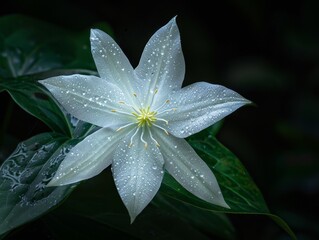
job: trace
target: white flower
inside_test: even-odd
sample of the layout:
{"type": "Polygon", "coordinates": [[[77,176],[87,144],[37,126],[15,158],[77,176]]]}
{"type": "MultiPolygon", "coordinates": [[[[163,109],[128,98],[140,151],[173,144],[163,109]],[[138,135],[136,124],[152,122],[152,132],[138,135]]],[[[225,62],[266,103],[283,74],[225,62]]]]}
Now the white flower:
{"type": "Polygon", "coordinates": [[[70,184],[93,177],[112,164],[112,170],[116,187],[130,215],[132,221],[145,208],[155,195],[160,187],[165,169],[170,174],[187,190],[205,201],[224,207],[229,208],[222,195],[215,176],[206,164],[183,138],[198,132],[215,123],[245,104],[250,102],[237,93],[222,86],[201,82],[181,88],[184,77],[185,67],[178,28],[174,17],[169,23],[157,31],[151,38],[144,49],[139,65],[134,69],[120,48],[108,34],[96,29],[91,30],[91,50],[100,77],[81,75],[60,76],[51,78],[41,81],[66,110],[79,119],[101,127],[102,128],[87,137],[73,148],[60,165],[55,175],[48,185],[55,186],[70,184]]]}

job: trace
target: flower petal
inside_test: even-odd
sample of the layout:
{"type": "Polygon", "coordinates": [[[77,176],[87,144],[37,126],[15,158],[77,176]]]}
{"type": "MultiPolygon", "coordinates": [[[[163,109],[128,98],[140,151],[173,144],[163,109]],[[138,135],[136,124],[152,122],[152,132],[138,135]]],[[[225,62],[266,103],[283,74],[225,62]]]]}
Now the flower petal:
{"type": "Polygon", "coordinates": [[[116,110],[127,111],[123,105],[118,102],[122,101],[126,101],[126,98],[122,91],[118,87],[113,84],[109,83],[105,80],[94,76],[78,75],[72,75],[68,76],[60,76],[49,78],[45,80],[38,81],[46,87],[66,110],[78,119],[103,127],[111,127],[115,128],[128,122],[128,117],[113,111],[116,110]]]}
{"type": "Polygon", "coordinates": [[[203,160],[202,160],[185,140],[172,136],[168,136],[162,131],[159,130],[154,132],[161,145],[160,149],[163,155],[165,162],[165,169],[187,190],[196,196],[208,202],[227,208],[229,208],[223,197],[217,181],[213,173],[203,160]]]}
{"type": "Polygon", "coordinates": [[[131,222],[133,222],[136,217],[148,204],[153,198],[157,192],[161,184],[163,176],[163,165],[164,163],[163,158],[158,148],[153,141],[149,140],[148,133],[145,133],[143,138],[148,142],[148,146],[146,148],[141,140],[141,134],[137,134],[134,139],[136,139],[131,147],[129,147],[132,135],[130,134],[120,143],[114,154],[114,161],[112,165],[112,169],[115,183],[119,193],[131,217],[131,222]]]}
{"type": "Polygon", "coordinates": [[[146,97],[152,91],[158,89],[157,98],[161,97],[162,92],[166,93],[181,88],[185,73],[185,63],[181,47],[179,30],[178,29],[175,18],[173,18],[170,22],[158,30],[150,39],[146,45],[141,57],[140,63],[135,70],[136,76],[142,81],[140,85],[146,95],[144,97],[144,101],[147,101],[146,97]]]}
{"type": "Polygon", "coordinates": [[[71,184],[83,180],[94,177],[101,172],[111,164],[114,151],[120,138],[123,136],[123,133],[117,133],[109,129],[102,128],[87,137],[82,141],[72,148],[60,165],[52,180],[48,184],[47,186],[57,186],[71,184]]]}
{"type": "Polygon", "coordinates": [[[117,86],[128,91],[132,98],[132,95],[136,91],[132,88],[132,84],[134,84],[134,71],[129,61],[121,49],[118,45],[109,35],[102,31],[97,29],[92,29],[90,38],[91,42],[91,49],[94,60],[99,74],[101,78],[106,79],[117,86]]]}
{"type": "Polygon", "coordinates": [[[162,114],[159,112],[158,117],[166,119],[169,124],[165,127],[169,132],[178,137],[183,138],[187,137],[204,129],[215,123],[244,105],[251,102],[235,92],[220,85],[215,85],[204,82],[199,82],[188,86],[178,91],[170,96],[170,102],[167,107],[167,109],[177,109],[174,111],[166,111],[164,110],[162,114]]]}

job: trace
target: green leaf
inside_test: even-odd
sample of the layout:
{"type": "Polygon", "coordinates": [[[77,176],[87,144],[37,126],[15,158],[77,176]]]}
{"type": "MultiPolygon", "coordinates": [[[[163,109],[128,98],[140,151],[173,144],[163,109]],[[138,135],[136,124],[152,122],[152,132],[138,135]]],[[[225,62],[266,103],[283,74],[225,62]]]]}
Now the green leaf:
{"type": "Polygon", "coordinates": [[[269,211],[261,193],[249,175],[247,171],[235,155],[226,148],[215,138],[209,138],[209,136],[203,140],[198,139],[190,140],[190,142],[193,147],[199,154],[202,158],[209,161],[206,162],[215,174],[222,189],[223,194],[230,207],[230,212],[269,212],[269,211]]]}
{"type": "Polygon", "coordinates": [[[39,84],[35,83],[32,77],[25,77],[23,78],[15,79],[8,81],[0,82],[0,87],[5,88],[16,103],[23,109],[30,114],[36,117],[42,121],[54,131],[60,133],[70,136],[71,134],[71,127],[68,120],[65,115],[57,104],[45,89],[39,84]]]}
{"type": "Polygon", "coordinates": [[[164,196],[159,192],[152,201],[152,203],[159,208],[164,209],[169,212],[175,214],[181,218],[182,218],[206,233],[211,233],[209,234],[213,236],[217,236],[221,239],[229,239],[227,240],[235,239],[235,230],[233,226],[228,218],[225,213],[208,211],[180,201],[176,200],[172,198],[168,198],[164,196]]]}
{"type": "Polygon", "coordinates": [[[20,143],[16,149],[9,158],[5,160],[0,169],[0,235],[5,233],[42,215],[51,210],[60,203],[67,196],[71,193],[75,185],[71,185],[60,187],[54,187],[46,188],[45,186],[52,177],[60,164],[69,150],[78,140],[69,140],[65,137],[54,133],[43,133],[20,143]]]}
{"type": "Polygon", "coordinates": [[[162,186],[160,190],[164,195],[189,204],[211,211],[229,213],[252,214],[261,214],[270,216],[274,220],[294,239],[296,239],[295,235],[284,221],[278,217],[270,213],[261,193],[249,175],[247,171],[235,155],[222,145],[213,135],[209,134],[210,129],[206,130],[205,138],[203,132],[195,135],[189,138],[188,141],[203,160],[204,160],[214,173],[220,186],[224,197],[231,209],[227,209],[214,205],[210,204],[196,197],[183,188],[174,178],[167,174],[165,175],[162,186]]]}
{"type": "MultiPolygon", "coordinates": [[[[50,73],[43,73],[39,74],[22,77],[8,81],[4,82],[0,82],[0,88],[3,86],[8,92],[16,103],[23,109],[30,114],[36,117],[46,124],[53,131],[74,138],[83,136],[85,132],[90,130],[93,126],[91,124],[77,120],[67,113],[62,110],[49,92],[40,84],[36,80],[43,78],[43,76],[50,73]]],[[[69,71],[63,71],[63,73],[68,74],[71,72],[69,71]]]]}
{"type": "Polygon", "coordinates": [[[95,69],[93,60],[90,53],[89,36],[89,32],[85,31],[87,38],[85,39],[79,34],[74,34],[67,31],[54,25],[21,15],[8,15],[0,18],[0,77],[5,78],[15,77],[33,74],[54,69],[68,68],[70,66],[78,68],[95,69]]]}
{"type": "Polygon", "coordinates": [[[170,196],[175,197],[194,205],[218,211],[227,212],[248,212],[246,213],[255,212],[269,212],[265,202],[259,190],[240,161],[230,151],[220,144],[216,138],[206,133],[206,138],[203,138],[203,133],[201,133],[199,138],[196,136],[190,138],[189,142],[199,155],[208,165],[214,173],[222,190],[224,198],[230,207],[230,210],[214,205],[210,204],[198,198],[191,194],[179,185],[174,179],[174,178],[167,174],[164,179],[164,186],[163,193],[170,196]]]}
{"type": "Polygon", "coordinates": [[[47,90],[38,84],[38,80],[58,75],[66,75],[78,73],[87,74],[96,74],[94,62],[91,55],[89,39],[89,30],[77,33],[73,33],[48,23],[43,22],[21,15],[8,15],[0,18],[0,92],[6,90],[18,105],[26,111],[39,119],[49,126],[52,130],[70,136],[72,127],[66,119],[66,114],[62,112],[47,90]],[[88,69],[90,70],[82,70],[82,68],[88,69]]]}

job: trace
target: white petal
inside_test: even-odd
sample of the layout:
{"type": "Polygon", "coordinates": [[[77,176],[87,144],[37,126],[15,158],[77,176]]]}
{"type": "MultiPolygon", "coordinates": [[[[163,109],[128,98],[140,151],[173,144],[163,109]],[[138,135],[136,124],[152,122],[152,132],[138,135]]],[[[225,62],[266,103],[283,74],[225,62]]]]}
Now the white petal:
{"type": "Polygon", "coordinates": [[[132,134],[128,135],[119,145],[115,152],[112,167],[113,174],[116,186],[121,197],[131,217],[131,222],[133,222],[135,218],[149,203],[157,192],[161,184],[163,176],[163,158],[158,148],[153,141],[149,140],[148,134],[146,132],[142,138],[149,143],[145,149],[144,143],[140,140],[142,134],[138,134],[134,139],[133,145],[129,147],[132,134]]]}
{"type": "Polygon", "coordinates": [[[87,137],[82,141],[72,148],[60,165],[56,173],[53,178],[48,184],[47,186],[56,186],[69,184],[81,181],[95,176],[101,172],[110,165],[112,161],[113,153],[116,147],[119,140],[123,135],[108,129],[102,128],[87,137]]]}
{"type": "Polygon", "coordinates": [[[91,49],[94,60],[99,74],[101,78],[106,79],[119,87],[128,93],[132,96],[135,91],[132,87],[135,82],[134,79],[134,71],[129,61],[121,49],[113,39],[109,35],[102,31],[97,29],[92,29],[90,38],[91,42],[91,49]]]}
{"type": "Polygon", "coordinates": [[[166,93],[180,88],[184,79],[185,69],[185,63],[181,47],[179,30],[178,29],[175,18],[173,18],[170,22],[158,30],[150,39],[146,45],[139,64],[135,70],[136,76],[143,82],[140,84],[145,94],[146,94],[157,89],[159,90],[157,97],[161,97],[162,92],[166,93]]]}
{"type": "Polygon", "coordinates": [[[177,109],[174,111],[167,111],[162,114],[158,113],[158,117],[168,120],[168,125],[164,127],[174,135],[181,138],[185,138],[210,126],[236,110],[243,105],[250,103],[251,102],[235,92],[220,85],[215,85],[203,82],[199,82],[188,86],[178,91],[170,96],[170,102],[166,108],[177,109]]]}
{"type": "Polygon", "coordinates": [[[71,75],[69,76],[61,76],[49,78],[45,80],[40,81],[53,95],[64,108],[75,117],[79,119],[102,127],[113,127],[115,128],[128,122],[128,117],[115,112],[112,110],[118,110],[131,112],[131,109],[126,109],[123,105],[118,102],[127,100],[121,89],[103,79],[94,76],[78,75],[71,75]]]}
{"type": "Polygon", "coordinates": [[[155,133],[161,145],[160,149],[163,155],[165,162],[165,169],[187,190],[196,196],[210,203],[224,207],[229,208],[224,199],[217,181],[213,173],[207,165],[196,153],[184,139],[177,138],[173,136],[168,136],[162,131],[159,130],[155,133]]]}

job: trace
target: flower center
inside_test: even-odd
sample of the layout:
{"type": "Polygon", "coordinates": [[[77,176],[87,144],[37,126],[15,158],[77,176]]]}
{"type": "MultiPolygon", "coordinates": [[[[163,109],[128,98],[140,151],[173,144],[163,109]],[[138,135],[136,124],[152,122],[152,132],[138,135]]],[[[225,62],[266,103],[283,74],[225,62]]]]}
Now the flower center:
{"type": "Polygon", "coordinates": [[[136,118],[137,119],[138,127],[142,127],[146,126],[146,125],[150,127],[157,120],[156,116],[157,112],[156,111],[152,111],[151,112],[150,107],[146,107],[148,108],[141,109],[140,108],[139,113],[135,113],[137,112],[132,113],[136,118]]]}
{"type": "MultiPolygon", "coordinates": [[[[167,109],[165,106],[170,103],[170,100],[167,100],[161,105],[154,110],[151,110],[151,106],[153,102],[153,98],[149,106],[144,108],[137,108],[136,106],[128,104],[123,101],[118,102],[119,104],[124,105],[132,109],[133,112],[128,111],[124,111],[116,109],[113,109],[110,111],[114,114],[119,114],[128,116],[132,117],[133,115],[136,119],[131,122],[118,128],[116,131],[119,131],[124,129],[135,125],[136,128],[131,137],[129,147],[133,146],[133,141],[135,137],[139,134],[140,141],[144,143],[145,149],[148,145],[147,140],[144,139],[145,134],[148,134],[150,140],[152,140],[158,147],[160,146],[156,139],[155,140],[152,134],[151,127],[153,126],[164,131],[168,135],[169,135],[168,131],[163,127],[157,124],[159,122],[163,122],[168,126],[168,121],[157,116],[162,114],[166,112],[175,111],[177,108],[171,108],[167,109]]],[[[133,96],[137,98],[137,95],[133,92],[133,96]]],[[[154,95],[158,92],[156,88],[154,94],[154,95]]],[[[143,104],[140,105],[143,106],[143,104]]]]}

